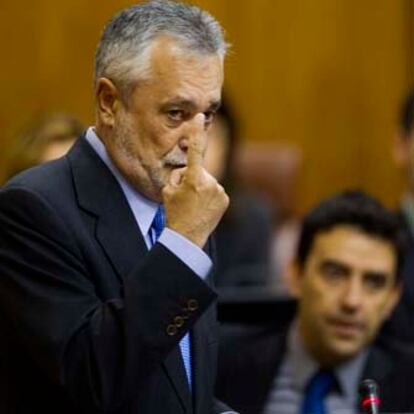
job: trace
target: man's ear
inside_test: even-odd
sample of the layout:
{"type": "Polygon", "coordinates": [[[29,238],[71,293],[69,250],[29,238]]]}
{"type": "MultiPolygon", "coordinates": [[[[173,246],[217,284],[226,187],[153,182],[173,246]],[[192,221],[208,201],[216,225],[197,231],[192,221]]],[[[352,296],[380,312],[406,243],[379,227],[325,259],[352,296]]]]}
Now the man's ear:
{"type": "Polygon", "coordinates": [[[302,283],[301,267],[297,261],[293,261],[288,264],[286,275],[286,281],[289,293],[295,298],[299,298],[301,296],[302,286],[301,281],[302,283]]]}
{"type": "Polygon", "coordinates": [[[121,99],[120,94],[118,90],[113,82],[107,78],[102,77],[98,79],[96,83],[96,94],[97,116],[102,124],[109,127],[113,127],[115,121],[116,115],[120,107],[121,103],[121,99]]]}

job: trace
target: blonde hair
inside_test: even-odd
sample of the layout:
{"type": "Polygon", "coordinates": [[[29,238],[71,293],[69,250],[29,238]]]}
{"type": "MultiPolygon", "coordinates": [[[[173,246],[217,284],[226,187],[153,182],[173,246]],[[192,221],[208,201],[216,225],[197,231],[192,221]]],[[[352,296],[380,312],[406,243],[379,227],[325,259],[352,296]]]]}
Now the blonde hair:
{"type": "Polygon", "coordinates": [[[15,143],[12,147],[8,157],[8,171],[7,176],[10,177],[21,171],[31,167],[40,163],[47,148],[50,144],[71,141],[75,141],[78,136],[83,132],[84,127],[80,121],[71,115],[59,113],[43,117],[36,120],[24,128],[23,132],[17,136],[15,143]]]}

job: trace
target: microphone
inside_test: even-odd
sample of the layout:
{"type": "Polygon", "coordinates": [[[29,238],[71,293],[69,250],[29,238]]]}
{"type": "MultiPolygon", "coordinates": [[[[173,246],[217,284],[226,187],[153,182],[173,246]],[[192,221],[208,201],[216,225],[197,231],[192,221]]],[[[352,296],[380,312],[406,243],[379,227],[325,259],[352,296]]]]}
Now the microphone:
{"type": "Polygon", "coordinates": [[[374,380],[370,379],[366,379],[360,382],[359,388],[360,406],[362,412],[368,414],[379,414],[380,403],[379,392],[379,388],[377,384],[374,380]]]}

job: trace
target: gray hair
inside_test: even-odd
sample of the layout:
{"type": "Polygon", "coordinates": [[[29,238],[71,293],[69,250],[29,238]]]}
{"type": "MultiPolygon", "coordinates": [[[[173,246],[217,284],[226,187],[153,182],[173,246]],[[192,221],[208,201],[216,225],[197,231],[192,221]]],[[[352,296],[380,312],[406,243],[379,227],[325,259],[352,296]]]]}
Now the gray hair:
{"type": "Polygon", "coordinates": [[[202,55],[217,54],[224,59],[228,46],[224,39],[224,32],[219,23],[208,13],[195,6],[168,0],[153,0],[124,9],[112,18],[105,27],[96,52],[95,61],[95,81],[101,77],[108,77],[123,91],[133,83],[137,76],[145,76],[149,67],[149,54],[153,40],[160,35],[167,35],[175,38],[183,48],[202,55]]]}

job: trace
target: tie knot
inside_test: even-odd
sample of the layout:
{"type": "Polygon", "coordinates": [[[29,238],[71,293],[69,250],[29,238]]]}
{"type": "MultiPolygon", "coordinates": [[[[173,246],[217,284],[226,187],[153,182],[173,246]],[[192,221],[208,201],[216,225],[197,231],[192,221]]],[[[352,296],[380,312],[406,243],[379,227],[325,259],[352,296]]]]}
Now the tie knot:
{"type": "Polygon", "coordinates": [[[318,395],[324,397],[334,386],[336,381],[335,376],[332,371],[328,370],[319,370],[311,377],[307,385],[306,392],[310,392],[311,390],[318,395]]]}
{"type": "Polygon", "coordinates": [[[325,414],[324,399],[329,392],[333,389],[337,382],[335,376],[332,371],[326,370],[319,370],[311,377],[307,384],[305,391],[305,395],[303,407],[302,414],[325,414]]]}
{"type": "Polygon", "coordinates": [[[151,234],[152,243],[153,245],[157,241],[161,234],[165,226],[165,216],[164,209],[163,205],[160,205],[157,210],[151,226],[152,233],[151,234]]]}

